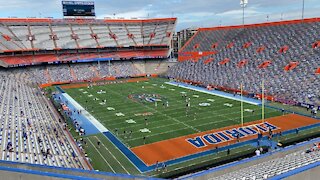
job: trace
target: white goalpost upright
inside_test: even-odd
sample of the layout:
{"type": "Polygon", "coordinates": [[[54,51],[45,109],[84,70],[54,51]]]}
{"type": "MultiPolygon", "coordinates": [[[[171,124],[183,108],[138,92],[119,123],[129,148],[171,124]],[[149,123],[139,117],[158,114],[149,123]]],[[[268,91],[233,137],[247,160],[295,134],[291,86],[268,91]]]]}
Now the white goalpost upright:
{"type": "Polygon", "coordinates": [[[244,123],[244,119],[243,104],[243,86],[242,83],[240,87],[241,93],[241,125],[242,127],[244,123]]]}
{"type": "Polygon", "coordinates": [[[242,23],[244,27],[245,21],[244,22],[245,15],[244,17],[245,13],[245,8],[248,3],[248,0],[240,0],[240,6],[241,6],[243,10],[243,15],[242,13],[243,17],[243,22],[242,23]]]}
{"type": "Polygon", "coordinates": [[[262,122],[266,121],[265,120],[265,95],[264,84],[264,80],[262,80],[262,86],[261,84],[262,88],[262,122]]]}

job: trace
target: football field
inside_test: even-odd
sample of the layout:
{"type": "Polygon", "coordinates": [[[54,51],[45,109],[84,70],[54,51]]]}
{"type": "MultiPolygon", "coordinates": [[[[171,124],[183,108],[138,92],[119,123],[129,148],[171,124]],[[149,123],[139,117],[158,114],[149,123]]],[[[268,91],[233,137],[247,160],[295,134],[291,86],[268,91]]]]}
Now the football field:
{"type": "MultiPolygon", "coordinates": [[[[195,137],[218,131],[224,128],[241,127],[241,102],[238,100],[232,100],[232,95],[228,98],[187,89],[183,87],[166,84],[169,80],[160,78],[151,78],[134,82],[138,79],[132,79],[128,80],[123,79],[116,82],[106,82],[106,85],[94,85],[88,88],[86,84],[72,84],[60,87],[93,116],[128,148],[136,156],[147,166],[153,165],[158,158],[162,158],[159,162],[166,162],[165,159],[170,160],[174,157],[183,157],[186,155],[177,155],[176,152],[188,152],[191,145],[179,146],[180,142],[186,144],[186,136],[195,137]]],[[[166,172],[160,171],[142,171],[139,166],[131,159],[132,155],[125,154],[114,142],[109,139],[102,133],[98,133],[82,137],[87,141],[84,148],[95,170],[126,174],[143,175],[161,177],[171,177],[170,175],[207,165],[218,163],[224,160],[254,152],[256,147],[250,144],[233,147],[229,156],[226,149],[220,149],[213,153],[183,160],[168,164],[166,172]],[[96,142],[101,142],[99,147],[96,142]]],[[[284,130],[290,127],[291,119],[296,119],[296,117],[283,116],[282,111],[271,108],[265,108],[265,118],[271,122],[284,130]],[[274,121],[270,120],[275,117],[274,121]]],[[[256,123],[261,122],[262,114],[261,106],[247,103],[243,103],[244,123],[256,123]]],[[[199,152],[204,151],[205,149],[199,149],[199,152]]],[[[214,145],[210,148],[214,150],[214,145]]],[[[77,135],[73,136],[78,139],[77,135]]],[[[209,145],[206,149],[210,149],[209,145]]]]}
{"type": "MultiPolygon", "coordinates": [[[[167,79],[156,78],[143,82],[117,83],[100,86],[96,86],[79,88],[65,89],[66,92],[85,108],[110,131],[120,139],[125,144],[130,148],[186,135],[193,134],[232,125],[241,124],[241,120],[240,101],[233,100],[182,88],[166,84],[167,79]]],[[[244,122],[249,122],[261,119],[261,106],[243,103],[244,115],[244,122]]],[[[268,118],[281,115],[281,112],[274,109],[265,108],[265,118],[268,118]]]]}

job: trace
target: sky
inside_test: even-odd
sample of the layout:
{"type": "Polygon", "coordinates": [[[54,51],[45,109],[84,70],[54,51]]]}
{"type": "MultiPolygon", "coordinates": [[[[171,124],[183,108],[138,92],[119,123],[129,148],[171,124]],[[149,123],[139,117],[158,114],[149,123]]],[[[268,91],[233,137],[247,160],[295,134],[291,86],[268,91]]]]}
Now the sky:
{"type": "MultiPolygon", "coordinates": [[[[174,17],[178,18],[177,30],[192,27],[210,27],[230,25],[237,25],[242,24],[242,9],[240,5],[240,0],[94,0],[97,18],[103,19],[104,17],[127,18],[151,18],[174,17]]],[[[250,0],[245,9],[245,22],[246,24],[285,20],[298,19],[302,18],[302,8],[303,0],[250,0]]],[[[61,0],[0,0],[0,17],[44,17],[63,18],[61,0]]],[[[304,18],[316,17],[320,17],[320,0],[304,0],[305,8],[304,18]]]]}

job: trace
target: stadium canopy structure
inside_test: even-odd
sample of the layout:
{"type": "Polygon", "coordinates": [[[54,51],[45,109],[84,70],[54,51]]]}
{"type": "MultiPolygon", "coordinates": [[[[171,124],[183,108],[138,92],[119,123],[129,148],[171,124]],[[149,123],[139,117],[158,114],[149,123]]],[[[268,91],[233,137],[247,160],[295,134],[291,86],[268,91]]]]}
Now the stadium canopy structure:
{"type": "Polygon", "coordinates": [[[99,61],[129,59],[160,58],[169,57],[171,46],[171,40],[176,24],[176,18],[148,19],[141,20],[135,19],[130,20],[118,19],[108,19],[104,20],[100,19],[60,19],[38,18],[1,18],[0,22],[0,61],[2,66],[30,65],[34,64],[47,63],[76,61],[81,60],[86,62],[91,61],[99,61]]]}

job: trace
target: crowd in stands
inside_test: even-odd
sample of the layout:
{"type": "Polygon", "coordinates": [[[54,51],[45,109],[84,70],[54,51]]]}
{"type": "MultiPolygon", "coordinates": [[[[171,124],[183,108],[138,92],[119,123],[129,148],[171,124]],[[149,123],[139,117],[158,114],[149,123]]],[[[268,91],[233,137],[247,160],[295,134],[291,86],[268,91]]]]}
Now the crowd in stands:
{"type": "Polygon", "coordinates": [[[84,159],[79,155],[76,144],[63,126],[64,123],[57,114],[46,98],[38,87],[32,85],[32,81],[28,80],[26,72],[20,73],[8,73],[4,71],[0,71],[0,121],[1,125],[0,132],[0,160],[28,163],[69,168],[88,168],[84,163],[84,159]]]}
{"type": "Polygon", "coordinates": [[[37,66],[21,67],[8,69],[4,69],[0,70],[0,72],[9,72],[18,76],[25,79],[26,81],[30,81],[37,84],[43,84],[55,82],[70,82],[91,80],[107,78],[108,77],[122,78],[127,77],[133,77],[147,74],[158,73],[163,73],[167,71],[169,65],[174,64],[174,63],[163,60],[149,60],[147,61],[115,61],[105,62],[79,63],[61,64],[55,65],[37,66]]]}
{"type": "Polygon", "coordinates": [[[220,86],[232,89],[240,90],[240,85],[243,84],[244,90],[250,93],[261,94],[262,91],[261,84],[264,79],[266,95],[270,95],[279,100],[284,101],[290,100],[296,102],[303,102],[311,104],[320,105],[320,76],[316,72],[317,68],[320,67],[320,51],[319,47],[314,45],[319,39],[319,34],[320,22],[316,21],[314,22],[304,22],[270,25],[230,28],[200,29],[196,36],[192,39],[180,53],[180,56],[193,53],[199,54],[209,52],[208,55],[198,56],[198,58],[190,56],[184,61],[182,61],[170,69],[168,75],[173,78],[200,82],[206,85],[220,86]]]}

